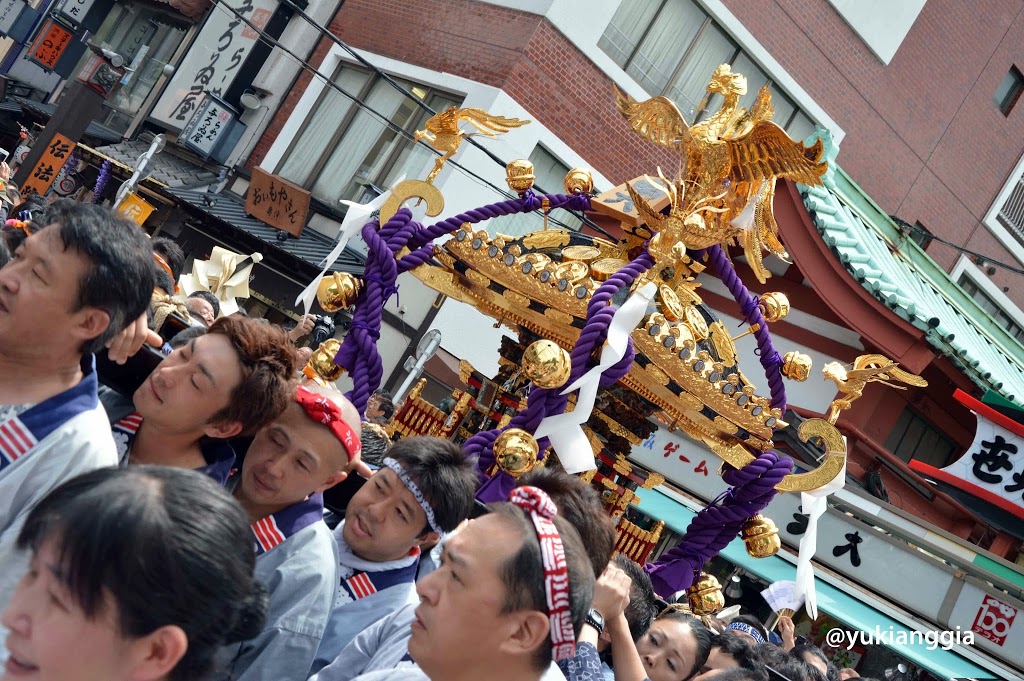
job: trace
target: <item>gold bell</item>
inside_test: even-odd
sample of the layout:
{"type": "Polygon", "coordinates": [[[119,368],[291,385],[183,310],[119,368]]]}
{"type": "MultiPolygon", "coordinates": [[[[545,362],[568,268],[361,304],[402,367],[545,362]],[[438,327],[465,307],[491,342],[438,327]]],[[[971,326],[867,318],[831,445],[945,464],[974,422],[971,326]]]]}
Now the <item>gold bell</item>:
{"type": "Polygon", "coordinates": [[[306,366],[311,369],[317,376],[328,382],[335,381],[344,373],[344,369],[336,364],[334,360],[340,348],[341,344],[339,340],[332,338],[326,340],[315,350],[306,366]]]}
{"type": "Polygon", "coordinates": [[[563,185],[567,193],[572,194],[580,193],[589,195],[593,192],[594,186],[592,174],[588,168],[578,167],[570,170],[565,177],[563,185]]]}
{"type": "Polygon", "coordinates": [[[552,341],[548,340],[538,340],[527,347],[523,354],[522,365],[524,373],[534,384],[542,388],[549,389],[560,387],[568,380],[572,370],[571,358],[568,352],[552,341]]]}
{"type": "Polygon", "coordinates": [[[712,575],[702,572],[694,584],[686,590],[687,600],[691,610],[696,616],[711,615],[719,611],[725,606],[725,602],[720,582],[712,575]]]}
{"type": "Polygon", "coordinates": [[[788,378],[799,382],[806,381],[810,374],[813,362],[811,357],[803,353],[795,351],[789,351],[783,357],[784,363],[781,370],[783,375],[788,378]]]}
{"type": "Polygon", "coordinates": [[[533,163],[527,160],[514,160],[507,164],[506,169],[506,181],[511,190],[521,194],[533,187],[535,179],[533,163]]]}
{"type": "Polygon", "coordinates": [[[790,311],[790,305],[787,296],[780,292],[767,292],[760,296],[758,302],[758,306],[762,314],[767,322],[772,323],[780,320],[786,317],[790,311]]]}
{"type": "Polygon", "coordinates": [[[745,521],[741,531],[741,536],[746,546],[747,553],[751,556],[757,558],[764,558],[772,556],[781,548],[781,541],[778,534],[778,529],[774,521],[759,514],[756,514],[745,521]]]}
{"type": "Polygon", "coordinates": [[[325,276],[318,285],[317,298],[322,308],[328,312],[337,312],[351,306],[358,296],[362,286],[362,282],[352,274],[341,272],[336,272],[331,275],[325,276]]]}
{"type": "Polygon", "coordinates": [[[498,467],[505,472],[516,478],[528,472],[538,465],[539,446],[533,436],[521,429],[511,428],[500,434],[494,442],[493,449],[498,467]]]}

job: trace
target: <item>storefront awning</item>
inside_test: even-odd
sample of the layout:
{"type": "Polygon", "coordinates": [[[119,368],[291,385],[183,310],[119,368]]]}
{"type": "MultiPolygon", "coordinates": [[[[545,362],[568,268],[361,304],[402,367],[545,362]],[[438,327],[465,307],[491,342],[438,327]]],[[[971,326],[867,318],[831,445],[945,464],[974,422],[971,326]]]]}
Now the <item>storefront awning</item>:
{"type": "MultiPolygon", "coordinates": [[[[874,632],[877,626],[881,632],[910,632],[915,630],[887,614],[871,603],[878,600],[866,595],[855,597],[817,575],[816,586],[818,608],[855,630],[874,632]]],[[[971,678],[994,678],[996,673],[977,665],[956,652],[938,648],[931,650],[924,644],[889,646],[897,653],[942,679],[971,678]]],[[[748,555],[741,539],[737,537],[719,554],[725,559],[770,583],[795,578],[795,564],[782,557],[781,553],[768,558],[758,559],[748,555]]],[[[680,534],[684,533],[695,514],[694,510],[656,488],[642,491],[638,508],[650,517],[664,521],[669,527],[680,534]]],[[[925,632],[930,630],[926,627],[919,630],[925,632]]]]}
{"type": "MultiPolygon", "coordinates": [[[[214,219],[222,225],[243,231],[287,255],[298,259],[315,269],[322,267],[322,263],[334,247],[336,242],[308,227],[298,238],[264,224],[245,213],[243,201],[229,193],[209,194],[203,189],[168,188],[164,190],[167,195],[174,197],[185,210],[202,218],[214,219]]],[[[366,258],[348,246],[331,268],[331,272],[341,271],[362,275],[366,258]]]]}

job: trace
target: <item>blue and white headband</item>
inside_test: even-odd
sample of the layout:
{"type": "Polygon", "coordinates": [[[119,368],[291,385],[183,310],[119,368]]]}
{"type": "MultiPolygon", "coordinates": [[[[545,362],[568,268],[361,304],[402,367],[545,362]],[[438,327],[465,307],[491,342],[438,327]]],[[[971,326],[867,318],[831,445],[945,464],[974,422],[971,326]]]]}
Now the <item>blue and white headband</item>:
{"type": "Polygon", "coordinates": [[[383,458],[383,464],[392,470],[411,493],[424,511],[429,527],[441,537],[444,533],[437,524],[433,510],[423,494],[407,473],[400,463],[389,457],[383,458]]]}
{"type": "Polygon", "coordinates": [[[724,628],[728,630],[738,631],[750,635],[759,644],[765,644],[766,642],[763,635],[754,627],[746,623],[733,621],[724,628]]]}

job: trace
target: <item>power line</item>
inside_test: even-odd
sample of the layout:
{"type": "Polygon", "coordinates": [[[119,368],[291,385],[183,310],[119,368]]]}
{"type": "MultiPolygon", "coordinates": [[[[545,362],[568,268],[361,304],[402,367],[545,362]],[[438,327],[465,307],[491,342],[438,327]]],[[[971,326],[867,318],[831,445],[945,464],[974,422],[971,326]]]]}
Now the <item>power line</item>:
{"type": "MultiPolygon", "coordinates": [[[[371,107],[358,97],[348,92],[267,33],[234,8],[225,4],[223,0],[215,0],[215,5],[231,13],[258,34],[260,41],[282,51],[315,77],[348,99],[357,106],[374,116],[388,128],[415,144],[421,144],[437,157],[443,154],[428,144],[417,141],[411,133],[393,123],[389,118],[371,107]]],[[[433,109],[378,68],[368,62],[288,0],[284,1],[322,34],[331,38],[377,75],[411,99],[416,105],[432,115],[437,114],[433,109]]],[[[486,186],[507,199],[514,199],[519,197],[503,189],[457,162],[450,159],[447,163],[460,170],[478,183],[486,186]]],[[[617,241],[616,237],[581,213],[561,208],[581,219],[583,223],[610,239],[617,241]]],[[[492,152],[481,146],[475,139],[469,136],[462,138],[504,168],[507,164],[492,152]]],[[[576,231],[549,214],[547,217],[549,221],[567,230],[576,231]]],[[[547,193],[540,187],[535,185],[534,189],[541,193],[547,193]]],[[[543,216],[542,210],[534,210],[533,213],[543,216]]]]}
{"type": "Polygon", "coordinates": [[[924,227],[910,223],[904,220],[898,218],[894,218],[901,227],[905,230],[909,230],[927,237],[927,239],[936,241],[955,250],[975,257],[982,260],[989,264],[993,265],[1014,273],[1024,275],[1024,269],[1019,268],[1003,263],[988,256],[979,253],[944,239],[935,235],[924,227]]]}

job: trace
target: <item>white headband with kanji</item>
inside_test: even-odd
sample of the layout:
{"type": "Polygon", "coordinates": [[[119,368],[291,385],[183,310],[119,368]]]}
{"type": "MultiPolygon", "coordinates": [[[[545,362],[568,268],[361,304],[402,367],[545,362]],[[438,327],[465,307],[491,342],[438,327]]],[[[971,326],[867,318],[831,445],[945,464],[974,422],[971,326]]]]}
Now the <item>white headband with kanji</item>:
{"type": "Polygon", "coordinates": [[[554,661],[572,658],[575,654],[575,635],[570,605],[570,590],[568,570],[561,537],[552,519],[557,513],[557,507],[544,491],[534,487],[523,486],[512,489],[509,501],[529,513],[535,527],[540,546],[545,582],[545,589],[550,626],[550,637],[554,661]]]}

